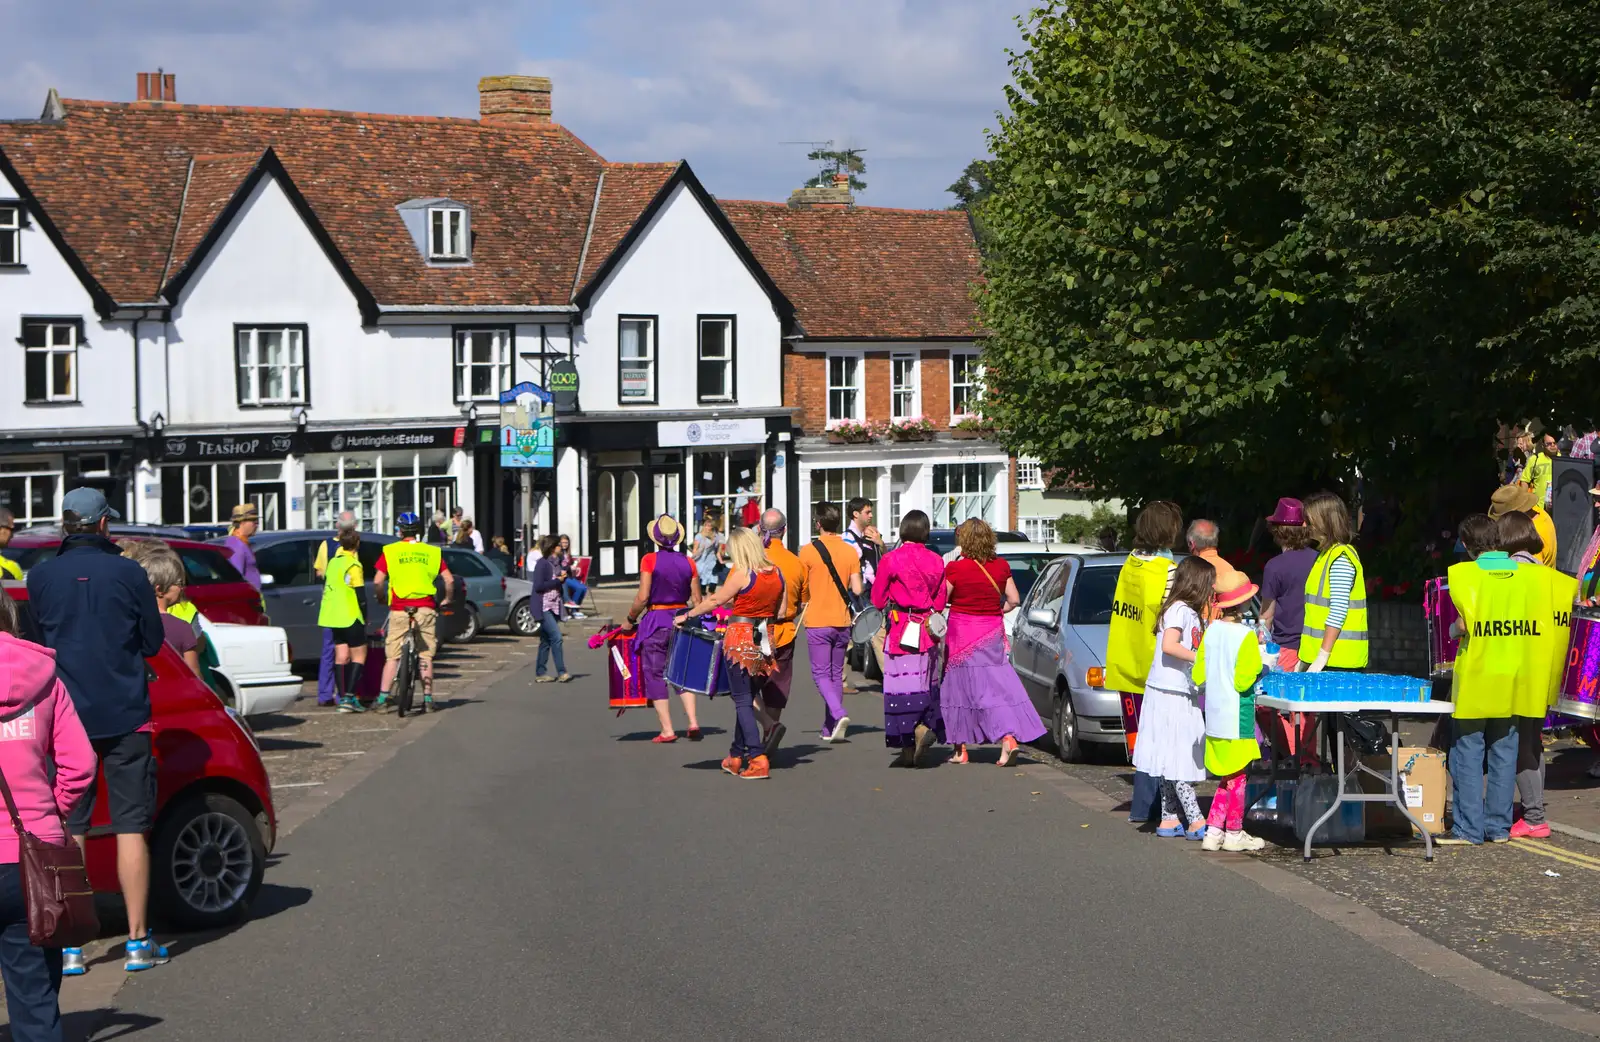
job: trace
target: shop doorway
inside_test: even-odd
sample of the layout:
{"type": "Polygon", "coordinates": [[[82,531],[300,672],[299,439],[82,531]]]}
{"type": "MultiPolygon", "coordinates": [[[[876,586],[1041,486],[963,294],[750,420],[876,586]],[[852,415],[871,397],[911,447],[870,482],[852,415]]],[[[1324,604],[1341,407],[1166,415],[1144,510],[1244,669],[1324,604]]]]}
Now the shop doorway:
{"type": "Polygon", "coordinates": [[[652,450],[648,452],[599,452],[592,455],[590,528],[591,574],[601,580],[636,578],[643,555],[651,549],[647,528],[660,513],[671,513],[682,522],[684,505],[683,453],[677,450],[652,450]]]}

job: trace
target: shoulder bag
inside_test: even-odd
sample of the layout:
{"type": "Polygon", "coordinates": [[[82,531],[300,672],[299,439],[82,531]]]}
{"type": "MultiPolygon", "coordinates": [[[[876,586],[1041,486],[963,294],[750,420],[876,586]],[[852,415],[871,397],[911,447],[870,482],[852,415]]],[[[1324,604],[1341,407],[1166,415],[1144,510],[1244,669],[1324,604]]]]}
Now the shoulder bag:
{"type": "Polygon", "coordinates": [[[81,850],[69,835],[63,844],[51,843],[25,831],[9,785],[0,772],[0,788],[18,840],[20,878],[30,941],[35,946],[49,948],[78,947],[95,939],[99,933],[99,924],[81,850]]]}
{"type": "Polygon", "coordinates": [[[850,627],[852,644],[866,644],[883,627],[884,619],[882,611],[869,603],[865,605],[847,590],[838,573],[827,548],[820,539],[812,539],[811,544],[823,562],[851,617],[850,627]]]}

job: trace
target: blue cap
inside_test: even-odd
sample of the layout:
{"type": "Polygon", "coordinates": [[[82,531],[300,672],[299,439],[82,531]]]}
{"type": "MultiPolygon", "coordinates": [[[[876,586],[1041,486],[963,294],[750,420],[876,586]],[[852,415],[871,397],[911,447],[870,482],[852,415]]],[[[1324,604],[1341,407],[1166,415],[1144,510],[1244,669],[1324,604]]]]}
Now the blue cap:
{"type": "Polygon", "coordinates": [[[103,518],[120,519],[121,514],[109,507],[105,496],[100,490],[89,487],[78,487],[63,495],[62,504],[63,515],[69,512],[77,516],[78,521],[91,524],[96,523],[103,518]]]}

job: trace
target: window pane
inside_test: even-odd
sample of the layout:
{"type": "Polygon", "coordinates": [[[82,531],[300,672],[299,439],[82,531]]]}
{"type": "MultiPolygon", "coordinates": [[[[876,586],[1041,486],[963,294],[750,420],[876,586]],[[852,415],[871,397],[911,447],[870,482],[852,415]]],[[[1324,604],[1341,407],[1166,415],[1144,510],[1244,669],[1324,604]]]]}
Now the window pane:
{"type": "Polygon", "coordinates": [[[42,347],[47,346],[48,328],[46,323],[38,322],[24,322],[23,327],[23,342],[26,347],[42,347]]]}
{"type": "Polygon", "coordinates": [[[288,330],[287,334],[289,347],[288,356],[288,362],[293,365],[302,365],[304,361],[304,347],[302,330],[288,330]]]}
{"type": "Polygon", "coordinates": [[[596,506],[598,537],[599,541],[612,541],[615,537],[615,479],[610,471],[603,471],[598,475],[596,497],[596,506]]]}
{"type": "Polygon", "coordinates": [[[180,466],[161,467],[161,520],[163,524],[183,524],[187,521],[184,496],[185,484],[184,468],[180,466]]]}
{"type": "Polygon", "coordinates": [[[259,358],[262,365],[275,367],[284,364],[283,349],[283,330],[261,330],[257,332],[259,358]]]}
{"type": "Polygon", "coordinates": [[[25,399],[31,401],[41,401],[47,399],[47,368],[48,356],[43,352],[30,351],[26,354],[25,365],[25,399]]]}
{"type": "Polygon", "coordinates": [[[498,335],[491,331],[478,331],[471,334],[471,340],[472,362],[477,363],[491,363],[497,361],[497,343],[498,335]]]}
{"type": "Polygon", "coordinates": [[[0,232],[0,264],[19,264],[20,252],[20,232],[13,229],[6,229],[0,232]]]}
{"type": "Polygon", "coordinates": [[[493,381],[494,367],[485,365],[473,365],[471,369],[471,393],[473,397],[484,397],[493,394],[495,389],[492,385],[493,381]]]}
{"type": "Polygon", "coordinates": [[[620,503],[622,508],[623,538],[630,540],[638,539],[640,535],[638,481],[637,472],[631,470],[622,472],[620,503]]]}
{"type": "Polygon", "coordinates": [[[73,366],[76,355],[70,351],[59,351],[51,354],[52,366],[52,389],[54,397],[72,397],[74,393],[74,377],[73,366]]]}
{"type": "Polygon", "coordinates": [[[702,321],[700,325],[700,354],[702,359],[722,359],[728,356],[728,322],[720,320],[714,321],[702,321]]]}
{"type": "Polygon", "coordinates": [[[727,363],[720,361],[701,361],[699,365],[698,380],[698,393],[700,398],[720,398],[727,397],[726,384],[727,363]]]}
{"type": "Polygon", "coordinates": [[[217,464],[217,480],[216,501],[217,515],[219,519],[230,518],[232,507],[242,503],[239,475],[239,464],[217,464]]]}
{"type": "Polygon", "coordinates": [[[283,399],[285,389],[284,384],[285,370],[277,366],[268,367],[264,366],[258,369],[261,392],[261,401],[278,401],[283,399]]]}
{"type": "Polygon", "coordinates": [[[430,213],[431,220],[430,243],[430,254],[438,255],[444,252],[444,210],[435,210],[430,213]]]}

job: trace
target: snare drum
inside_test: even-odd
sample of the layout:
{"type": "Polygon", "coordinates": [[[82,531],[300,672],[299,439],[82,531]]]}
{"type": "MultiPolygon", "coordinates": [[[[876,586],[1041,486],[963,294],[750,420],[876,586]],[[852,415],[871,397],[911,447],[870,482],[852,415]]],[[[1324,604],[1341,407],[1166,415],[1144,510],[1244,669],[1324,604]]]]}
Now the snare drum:
{"type": "Polygon", "coordinates": [[[1447,675],[1452,671],[1459,647],[1459,638],[1451,637],[1451,626],[1460,617],[1449,594],[1448,580],[1443,577],[1427,580],[1424,586],[1423,607],[1428,632],[1429,664],[1429,675],[1435,677],[1447,675]]]}
{"type": "Polygon", "coordinates": [[[1559,696],[1555,708],[1555,713],[1588,721],[1600,721],[1600,609],[1580,609],[1573,609],[1571,620],[1571,638],[1559,696]]]}
{"type": "Polygon", "coordinates": [[[691,623],[683,626],[675,627],[670,635],[665,679],[667,683],[681,690],[705,694],[724,694],[730,691],[727,673],[722,664],[722,638],[716,631],[691,623]]]}
{"type": "Polygon", "coordinates": [[[607,638],[609,685],[609,707],[617,710],[648,706],[649,702],[644,693],[642,672],[637,651],[636,631],[617,630],[607,638]]]}

